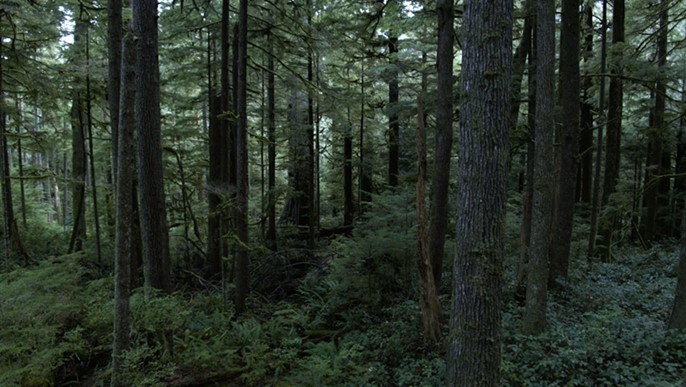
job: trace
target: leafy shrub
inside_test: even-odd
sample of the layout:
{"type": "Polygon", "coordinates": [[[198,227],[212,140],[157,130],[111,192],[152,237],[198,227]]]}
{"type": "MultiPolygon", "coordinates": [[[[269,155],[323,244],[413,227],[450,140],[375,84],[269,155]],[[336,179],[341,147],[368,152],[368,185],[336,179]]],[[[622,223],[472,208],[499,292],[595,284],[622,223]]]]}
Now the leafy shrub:
{"type": "Polygon", "coordinates": [[[89,272],[83,264],[83,255],[74,254],[57,259],[41,261],[36,267],[22,268],[0,275],[0,293],[2,297],[0,303],[0,385],[6,386],[21,385],[51,385],[55,383],[58,371],[66,364],[73,361],[83,361],[89,358],[91,350],[86,338],[87,334],[80,324],[80,320],[87,295],[83,294],[82,287],[89,272]]]}

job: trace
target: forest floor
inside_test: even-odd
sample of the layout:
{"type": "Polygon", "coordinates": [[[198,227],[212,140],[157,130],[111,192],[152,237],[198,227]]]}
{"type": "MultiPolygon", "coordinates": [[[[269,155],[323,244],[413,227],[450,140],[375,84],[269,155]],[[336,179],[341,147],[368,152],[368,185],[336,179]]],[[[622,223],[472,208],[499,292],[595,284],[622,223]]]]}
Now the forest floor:
{"type": "MultiPolygon", "coordinates": [[[[252,311],[237,318],[217,287],[180,289],[170,296],[159,296],[146,300],[137,289],[131,299],[131,335],[133,347],[126,355],[127,376],[132,386],[160,385],[173,386],[316,386],[359,385],[398,386],[441,386],[444,370],[444,346],[425,345],[420,335],[420,311],[414,296],[415,287],[403,282],[405,275],[412,277],[409,269],[386,267],[395,257],[358,262],[346,242],[332,243],[328,252],[338,250],[341,255],[318,260],[288,298],[277,300],[255,294],[251,299],[252,311]],[[357,275],[363,269],[377,277],[357,275]]],[[[519,334],[522,309],[513,293],[506,290],[503,317],[502,385],[518,386],[574,386],[609,385],[664,386],[679,385],[686,362],[686,334],[665,329],[675,286],[677,252],[673,246],[661,246],[648,251],[628,247],[616,253],[614,262],[589,263],[578,260],[563,291],[550,296],[547,331],[537,338],[519,334]]],[[[17,268],[0,276],[0,386],[101,385],[107,382],[112,336],[113,301],[112,278],[82,253],[43,260],[33,267],[17,268]]],[[[356,246],[365,250],[364,236],[358,236],[356,246]]],[[[441,297],[447,310],[448,296],[441,297]]]]}

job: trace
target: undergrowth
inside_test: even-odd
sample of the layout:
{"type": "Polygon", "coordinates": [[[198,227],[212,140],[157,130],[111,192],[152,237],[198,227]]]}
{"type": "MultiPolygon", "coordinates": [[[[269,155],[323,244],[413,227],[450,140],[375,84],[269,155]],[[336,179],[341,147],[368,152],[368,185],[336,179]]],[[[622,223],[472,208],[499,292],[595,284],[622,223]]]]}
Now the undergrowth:
{"type": "MultiPolygon", "coordinates": [[[[301,280],[295,293],[280,301],[254,297],[251,312],[238,317],[219,291],[190,290],[147,298],[137,289],[131,297],[131,349],[125,354],[125,377],[131,386],[182,386],[201,385],[256,386],[442,386],[445,369],[445,345],[431,346],[422,343],[414,263],[414,219],[410,202],[404,195],[398,195],[369,210],[369,218],[357,227],[352,237],[336,238],[318,258],[322,261],[301,280]]],[[[589,264],[577,260],[563,292],[550,295],[547,331],[538,337],[520,335],[522,308],[514,299],[504,299],[502,344],[502,385],[551,386],[625,385],[662,386],[679,384],[686,361],[686,333],[664,329],[673,294],[677,253],[667,245],[648,251],[627,248],[616,253],[614,262],[589,264]]],[[[0,275],[0,386],[102,385],[108,383],[112,322],[112,277],[102,275],[83,253],[40,261],[35,267],[17,269],[0,275]]],[[[441,297],[447,317],[449,296],[441,297]]]]}

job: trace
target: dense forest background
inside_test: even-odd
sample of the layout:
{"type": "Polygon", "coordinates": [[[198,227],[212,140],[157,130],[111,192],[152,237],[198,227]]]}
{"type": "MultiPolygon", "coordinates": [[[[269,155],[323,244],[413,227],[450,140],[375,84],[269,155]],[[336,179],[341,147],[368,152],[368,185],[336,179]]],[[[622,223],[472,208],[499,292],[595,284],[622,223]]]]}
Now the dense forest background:
{"type": "Polygon", "coordinates": [[[686,104],[686,5],[678,0],[490,0],[486,1],[190,0],[4,0],[0,5],[0,178],[3,222],[0,261],[0,386],[111,385],[115,386],[402,385],[680,385],[686,363],[686,104]]]}

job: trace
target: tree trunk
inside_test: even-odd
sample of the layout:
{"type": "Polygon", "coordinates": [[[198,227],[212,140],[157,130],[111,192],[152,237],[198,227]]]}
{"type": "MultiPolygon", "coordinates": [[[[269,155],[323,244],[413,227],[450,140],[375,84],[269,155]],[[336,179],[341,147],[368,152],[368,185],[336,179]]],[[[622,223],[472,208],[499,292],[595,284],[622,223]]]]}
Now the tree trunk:
{"type": "MultiPolygon", "coordinates": [[[[93,204],[93,215],[95,230],[96,254],[98,263],[102,261],[101,241],[101,237],[98,202],[97,197],[96,173],[93,140],[92,108],[90,66],[90,40],[88,30],[86,30],[86,79],[86,115],[87,119],[86,124],[86,129],[88,137],[88,160],[90,168],[90,175],[91,189],[93,204]]],[[[84,5],[80,3],[82,10],[84,5]]]]}
{"type": "Polygon", "coordinates": [[[22,128],[24,124],[24,119],[23,104],[20,97],[17,96],[16,102],[19,119],[16,121],[17,135],[18,170],[20,183],[20,208],[23,228],[27,229],[26,206],[26,200],[24,178],[24,170],[23,166],[24,160],[24,153],[22,147],[22,128]]]}
{"type": "MultiPolygon", "coordinates": [[[[83,79],[80,75],[76,77],[72,98],[71,114],[72,136],[72,212],[73,227],[68,252],[81,251],[86,237],[85,210],[85,193],[87,167],[86,163],[85,134],[87,120],[86,113],[83,79]]],[[[82,11],[76,21],[74,36],[74,47],[76,51],[75,58],[81,58],[85,53],[85,48],[89,23],[85,18],[82,11]]]]}
{"type": "MultiPolygon", "coordinates": [[[[112,387],[129,385],[123,378],[123,370],[124,354],[129,348],[130,313],[129,304],[130,291],[132,284],[133,269],[131,257],[136,254],[135,247],[135,229],[130,225],[135,222],[134,204],[136,200],[134,188],[134,168],[136,155],[134,148],[135,118],[133,108],[134,99],[135,65],[135,47],[133,33],[129,28],[123,38],[120,69],[122,74],[116,77],[121,83],[119,89],[121,93],[120,102],[117,106],[121,108],[117,115],[119,119],[117,166],[116,191],[115,283],[115,310],[112,358],[112,374],[111,383],[112,387]]],[[[114,82],[111,75],[109,81],[114,82]]]]}
{"type": "Polygon", "coordinates": [[[249,189],[247,135],[247,54],[248,4],[247,0],[239,0],[239,23],[237,81],[235,86],[237,90],[237,109],[236,152],[237,199],[236,214],[236,231],[239,243],[237,247],[235,284],[236,288],[235,301],[236,313],[243,313],[246,309],[246,301],[249,291],[250,280],[249,275],[249,260],[248,207],[249,189]]]}
{"type": "Polygon", "coordinates": [[[268,189],[269,193],[268,206],[268,225],[266,238],[268,247],[274,251],[277,249],[276,236],[276,194],[275,190],[276,162],[276,132],[275,109],[275,74],[273,40],[271,32],[269,32],[267,46],[268,53],[267,72],[268,81],[267,92],[267,112],[268,126],[267,130],[268,142],[268,189]]]}
{"type": "Polygon", "coordinates": [[[417,125],[416,142],[418,158],[418,174],[416,186],[416,193],[418,224],[418,243],[417,260],[420,282],[420,294],[419,301],[422,315],[423,337],[426,342],[434,344],[440,340],[441,332],[441,322],[442,318],[441,307],[438,297],[438,290],[433,269],[434,260],[431,259],[429,241],[426,226],[427,221],[425,200],[427,175],[426,166],[426,131],[424,117],[425,113],[422,101],[424,90],[417,100],[417,125]]]}
{"type": "Polygon", "coordinates": [[[621,148],[622,116],[623,104],[623,63],[622,46],[624,42],[624,20],[625,8],[624,0],[614,0],[612,26],[612,59],[610,67],[610,79],[608,99],[608,113],[606,131],[605,171],[602,198],[602,205],[609,209],[608,218],[601,222],[600,234],[605,247],[606,258],[611,259],[614,229],[618,227],[618,214],[612,208],[608,208],[611,195],[616,191],[616,187],[619,176],[621,148]]]}
{"type": "Polygon", "coordinates": [[[432,271],[436,288],[440,290],[446,233],[448,222],[448,194],[453,133],[453,65],[454,7],[453,0],[442,0],[437,2],[438,26],[437,66],[438,70],[437,81],[436,134],[434,172],[431,188],[431,213],[429,231],[429,256],[432,262],[432,271]]]}
{"type": "Polygon", "coordinates": [[[399,164],[399,85],[398,54],[398,38],[395,36],[390,36],[388,42],[389,60],[391,67],[391,72],[389,82],[389,101],[388,108],[389,130],[388,177],[388,185],[395,188],[398,184],[399,164]]]}
{"type": "Polygon", "coordinates": [[[509,151],[509,124],[511,96],[512,36],[513,2],[507,1],[466,2],[463,16],[464,22],[463,58],[462,62],[460,126],[458,143],[460,159],[457,169],[458,182],[457,203],[457,250],[453,275],[453,308],[451,317],[446,382],[447,386],[497,386],[500,382],[499,374],[501,347],[500,331],[501,319],[504,223],[509,151]]]}
{"type": "Polygon", "coordinates": [[[365,72],[364,61],[362,61],[360,71],[360,103],[359,150],[360,154],[359,169],[359,202],[359,210],[360,216],[364,211],[366,205],[372,201],[373,182],[372,175],[372,164],[371,160],[372,154],[365,134],[366,110],[366,103],[365,72]]]}
{"type": "Polygon", "coordinates": [[[580,0],[562,0],[562,13],[560,45],[560,60],[559,87],[561,110],[560,134],[559,138],[561,158],[556,215],[553,231],[550,260],[549,285],[553,288],[558,288],[557,279],[568,277],[570,249],[573,225],[577,175],[579,136],[580,93],[579,56],[580,21],[579,16],[580,0]]]}
{"type": "Polygon", "coordinates": [[[681,220],[680,257],[678,267],[678,278],[675,293],[675,297],[670,317],[668,323],[668,329],[686,329],[686,205],[682,208],[681,220]]]}
{"type": "Polygon", "coordinates": [[[163,172],[161,127],[160,120],[160,93],[158,51],[157,3],[141,0],[132,0],[133,24],[136,46],[135,87],[135,119],[138,139],[137,144],[139,189],[145,284],[146,289],[157,288],[168,294],[171,290],[169,240],[167,224],[163,172]]]}
{"type": "MultiPolygon", "coordinates": [[[[19,258],[24,265],[29,264],[29,257],[23,247],[17,228],[12,201],[12,192],[10,174],[10,164],[8,151],[6,127],[6,113],[5,108],[2,59],[0,62],[0,182],[2,186],[3,217],[4,225],[3,233],[5,256],[9,258],[19,258]]],[[[2,44],[0,44],[0,59],[4,54],[2,48],[2,44]]],[[[0,40],[4,37],[0,32],[0,40]]]]}
{"type": "MultiPolygon", "coordinates": [[[[308,116],[307,125],[308,147],[308,163],[307,167],[308,181],[308,248],[313,250],[315,246],[315,240],[318,215],[317,211],[315,193],[316,195],[315,170],[315,147],[314,124],[314,102],[312,97],[313,91],[308,86],[308,116]]],[[[313,64],[313,47],[309,37],[306,38],[307,48],[307,78],[309,86],[314,84],[313,64]]],[[[311,34],[313,30],[312,27],[312,0],[307,0],[307,25],[311,34]]]]}
{"type": "Polygon", "coordinates": [[[343,226],[351,226],[353,223],[354,212],[353,183],[352,162],[353,152],[352,129],[350,119],[345,125],[344,144],[343,186],[344,196],[344,215],[343,226]]]}
{"type": "Polygon", "coordinates": [[[595,253],[596,245],[596,238],[598,227],[598,220],[601,204],[601,169],[603,134],[603,128],[605,121],[605,75],[607,49],[606,44],[607,22],[607,2],[603,0],[602,5],[601,32],[601,51],[599,93],[599,101],[598,108],[599,124],[597,130],[595,149],[596,150],[594,172],[594,179],[592,197],[590,226],[589,237],[587,252],[587,258],[590,260],[595,253]]]}
{"type": "Polygon", "coordinates": [[[110,118],[110,124],[112,136],[112,175],[114,179],[115,190],[116,189],[118,146],[120,98],[122,40],[122,0],[109,0],[108,3],[107,23],[108,31],[108,78],[107,87],[110,118]]]}
{"type": "Polygon", "coordinates": [[[527,278],[526,309],[523,320],[523,330],[525,334],[540,334],[546,328],[546,314],[549,255],[551,240],[551,228],[555,187],[555,172],[550,162],[555,158],[553,146],[554,128],[555,19],[555,4],[548,0],[539,0],[537,4],[537,56],[536,79],[536,109],[535,144],[532,210],[532,229],[527,278]]]}
{"type": "MultiPolygon", "coordinates": [[[[593,106],[591,102],[591,88],[593,83],[592,79],[586,71],[582,84],[582,95],[580,111],[580,124],[581,128],[579,148],[580,152],[579,179],[579,184],[577,187],[577,201],[585,203],[591,203],[592,197],[593,163],[593,106]]],[[[593,7],[586,4],[585,9],[584,51],[583,53],[584,63],[588,62],[592,56],[594,32],[593,29],[593,7]]]]}
{"type": "Polygon", "coordinates": [[[532,220],[532,212],[531,208],[532,204],[533,192],[535,146],[534,137],[536,107],[536,79],[535,75],[537,63],[536,44],[537,36],[535,24],[536,17],[534,1],[529,1],[529,13],[528,17],[532,19],[531,38],[529,42],[530,46],[528,60],[528,93],[527,104],[528,114],[527,118],[528,124],[527,138],[526,169],[526,185],[522,200],[522,218],[520,228],[520,245],[518,262],[515,283],[516,292],[524,294],[526,290],[526,279],[529,262],[529,250],[531,242],[532,220]]]}
{"type": "MultiPolygon", "coordinates": [[[[663,144],[665,117],[666,89],[666,82],[662,75],[658,75],[655,85],[653,116],[652,125],[649,132],[649,150],[646,168],[646,183],[644,191],[645,215],[642,219],[642,230],[641,235],[645,244],[649,246],[660,236],[658,232],[658,215],[660,207],[660,187],[662,170],[663,144]]],[[[663,74],[666,67],[668,32],[668,14],[669,0],[662,0],[660,4],[660,26],[657,38],[657,65],[660,70],[659,74],[663,74]]]]}

